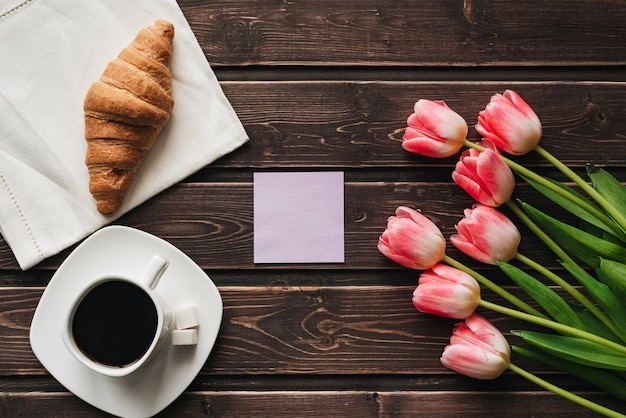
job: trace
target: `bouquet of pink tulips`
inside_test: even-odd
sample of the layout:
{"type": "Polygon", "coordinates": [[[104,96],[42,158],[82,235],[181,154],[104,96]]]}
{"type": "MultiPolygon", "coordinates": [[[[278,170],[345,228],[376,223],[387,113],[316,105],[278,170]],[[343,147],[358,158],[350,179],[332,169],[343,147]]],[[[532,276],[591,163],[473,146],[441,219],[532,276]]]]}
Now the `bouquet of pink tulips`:
{"type": "Polygon", "coordinates": [[[493,96],[484,110],[479,113],[476,129],[483,139],[477,142],[467,140],[468,124],[442,101],[419,100],[409,118],[402,145],[409,152],[435,158],[451,157],[465,147],[452,174],[452,179],[478,203],[465,210],[463,219],[455,226],[457,233],[449,238],[453,246],[478,261],[497,266],[535,302],[535,308],[469,267],[445,254],[446,240],[436,225],[420,212],[405,206],[397,208],[395,216],[391,216],[378,244],[381,254],[406,267],[422,271],[411,301],[418,311],[465,321],[455,325],[449,344],[444,350],[440,360],[444,366],[468,376],[480,379],[495,379],[508,369],[557,394],[603,415],[625,417],[622,414],[562,389],[511,363],[511,352],[545,363],[586,380],[618,398],[626,402],[626,274],[626,188],[605,170],[590,165],[587,171],[590,182],[580,177],[539,145],[542,132],[540,120],[530,106],[514,91],[509,90],[493,96]],[[563,277],[517,251],[522,237],[515,224],[496,208],[505,204],[554,254],[563,269],[563,277]],[[578,225],[567,223],[539,210],[528,203],[512,198],[516,180],[514,172],[543,196],[574,216],[578,225]],[[512,347],[498,329],[476,311],[480,306],[545,328],[546,332],[510,331],[524,343],[512,347]],[[510,159],[531,151],[538,152],[577,185],[573,187],[535,173],[510,159]],[[481,285],[507,300],[507,306],[493,303],[481,298],[481,285]],[[560,287],[572,297],[562,298],[545,280],[560,287]]]}

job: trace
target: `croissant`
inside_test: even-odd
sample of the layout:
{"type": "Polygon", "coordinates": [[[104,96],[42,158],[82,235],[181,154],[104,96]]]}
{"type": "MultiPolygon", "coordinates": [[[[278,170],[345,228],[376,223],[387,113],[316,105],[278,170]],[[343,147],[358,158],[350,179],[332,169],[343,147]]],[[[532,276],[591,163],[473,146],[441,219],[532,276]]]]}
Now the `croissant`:
{"type": "Polygon", "coordinates": [[[174,28],[171,23],[158,19],[154,25],[140,30],[132,43],[121,51],[117,58],[110,62],[99,79],[91,85],[84,100],[85,136],[88,145],[85,161],[90,176],[89,189],[96,202],[97,210],[105,215],[119,208],[135,174],[163,128],[169,120],[174,103],[172,97],[172,77],[169,67],[171,60],[174,28]]]}

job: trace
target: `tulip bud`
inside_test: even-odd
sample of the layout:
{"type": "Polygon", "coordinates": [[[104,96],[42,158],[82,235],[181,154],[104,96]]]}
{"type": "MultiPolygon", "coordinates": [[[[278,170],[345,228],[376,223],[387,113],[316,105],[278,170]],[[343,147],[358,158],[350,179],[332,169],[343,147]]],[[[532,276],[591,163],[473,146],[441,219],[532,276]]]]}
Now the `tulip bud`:
{"type": "Polygon", "coordinates": [[[516,256],[518,252],[518,247],[521,240],[521,234],[515,225],[503,214],[494,208],[480,204],[475,204],[471,209],[464,209],[464,217],[455,227],[458,233],[450,236],[450,241],[455,247],[474,259],[484,263],[496,265],[498,260],[507,262],[516,256]]]}
{"type": "Polygon", "coordinates": [[[510,363],[510,347],[507,341],[497,328],[481,315],[475,313],[464,320],[465,322],[456,324],[449,344],[444,350],[440,360],[444,366],[457,372],[476,379],[491,380],[501,375],[508,367],[510,363]]]}
{"type": "Polygon", "coordinates": [[[507,89],[503,94],[494,94],[484,110],[479,113],[478,122],[475,127],[478,133],[491,141],[502,151],[515,155],[523,155],[536,147],[542,135],[542,128],[540,120],[530,106],[515,92],[507,89]]]}
{"type": "Polygon", "coordinates": [[[483,140],[484,151],[479,151],[471,147],[464,151],[456,165],[452,175],[454,181],[476,200],[481,203],[489,206],[496,207],[510,200],[515,184],[515,180],[512,171],[490,142],[483,140]]]}
{"type": "Polygon", "coordinates": [[[396,216],[389,217],[386,229],[379,239],[378,248],[380,252],[397,263],[409,268],[420,270],[425,270],[442,260],[445,254],[446,241],[438,227],[424,215],[410,208],[402,206],[396,209],[396,216]]]}
{"type": "Polygon", "coordinates": [[[405,150],[413,153],[433,158],[444,158],[455,154],[462,148],[468,132],[468,126],[464,119],[450,108],[442,101],[432,101],[420,98],[414,105],[414,113],[410,115],[407,121],[408,126],[405,131],[402,145],[405,150]]]}
{"type": "Polygon", "coordinates": [[[478,305],[480,298],[480,287],[477,281],[467,273],[452,267],[442,264],[437,264],[420,275],[418,285],[413,294],[412,301],[418,311],[456,319],[463,319],[472,314],[478,305]]]}

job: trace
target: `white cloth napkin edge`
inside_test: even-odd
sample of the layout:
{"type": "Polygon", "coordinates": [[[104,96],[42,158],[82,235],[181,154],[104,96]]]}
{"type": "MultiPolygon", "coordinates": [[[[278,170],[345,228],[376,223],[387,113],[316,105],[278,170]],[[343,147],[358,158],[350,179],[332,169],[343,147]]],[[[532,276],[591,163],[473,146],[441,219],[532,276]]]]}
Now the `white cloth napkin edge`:
{"type": "MultiPolygon", "coordinates": [[[[21,269],[26,270],[83,239],[90,234],[109,223],[114,221],[152,197],[168,188],[246,143],[249,139],[244,129],[227,99],[223,94],[214,73],[208,64],[204,74],[209,84],[217,83],[217,88],[208,86],[208,92],[216,95],[213,100],[219,101],[217,108],[226,115],[222,119],[228,121],[218,124],[219,136],[229,139],[217,145],[208,152],[197,153],[185,158],[184,165],[187,169],[168,172],[166,177],[159,178],[158,185],[148,187],[149,191],[142,189],[143,197],[133,199],[132,197],[125,199],[125,204],[112,215],[91,214],[85,221],[72,223],[72,233],[50,237],[50,231],[44,231],[43,235],[39,235],[31,230],[28,220],[20,208],[20,200],[13,198],[11,187],[22,187],[20,180],[12,185],[5,181],[0,168],[0,192],[6,192],[0,194],[0,201],[3,207],[11,208],[9,213],[0,213],[0,232],[11,249],[21,269]],[[44,249],[39,248],[37,236],[42,237],[44,249]],[[190,157],[197,157],[196,162],[190,157]]],[[[176,2],[167,0],[158,2],[169,9],[184,29],[191,31],[188,23],[176,2]]],[[[207,59],[201,51],[194,51],[190,65],[196,65],[207,59]]],[[[20,10],[26,10],[25,5],[39,4],[39,1],[30,0],[20,4],[20,10]]],[[[201,124],[194,127],[199,134],[204,130],[201,124]]],[[[41,219],[35,222],[35,229],[41,226],[41,219]]],[[[195,35],[184,37],[189,42],[191,36],[196,44],[195,35]]],[[[166,20],[169,16],[163,16],[166,20]]],[[[48,3],[42,0],[41,3],[48,3]]]]}

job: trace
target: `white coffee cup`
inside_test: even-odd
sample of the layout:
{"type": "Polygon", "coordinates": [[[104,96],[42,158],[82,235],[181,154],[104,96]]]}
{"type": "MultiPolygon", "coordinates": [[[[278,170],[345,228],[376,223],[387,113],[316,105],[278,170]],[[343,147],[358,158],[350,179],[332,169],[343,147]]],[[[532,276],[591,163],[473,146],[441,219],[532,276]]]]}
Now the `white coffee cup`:
{"type": "Polygon", "coordinates": [[[90,281],[74,300],[64,325],[62,333],[63,340],[70,353],[84,365],[95,372],[112,377],[120,377],[128,375],[138,369],[154,356],[171,330],[174,324],[172,311],[155,288],[168,266],[168,261],[159,255],[154,255],[138,278],[134,278],[111,274],[105,274],[97,277],[90,281]]]}

